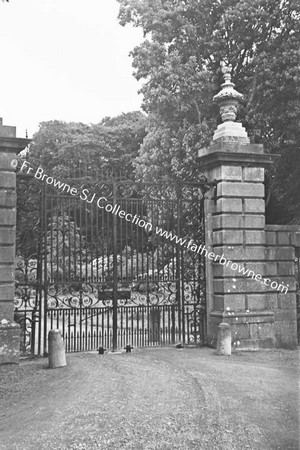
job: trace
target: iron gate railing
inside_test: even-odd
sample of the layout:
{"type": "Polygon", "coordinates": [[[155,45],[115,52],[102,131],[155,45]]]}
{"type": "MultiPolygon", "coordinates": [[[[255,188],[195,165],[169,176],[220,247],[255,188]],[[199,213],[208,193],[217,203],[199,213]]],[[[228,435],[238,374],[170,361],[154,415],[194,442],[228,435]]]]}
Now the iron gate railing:
{"type": "Polygon", "coordinates": [[[21,346],[23,353],[43,354],[47,352],[47,332],[53,328],[61,328],[67,351],[93,350],[99,347],[116,349],[126,345],[139,346],[169,345],[178,341],[202,344],[206,341],[205,262],[199,246],[204,244],[203,192],[208,185],[203,181],[196,183],[139,183],[110,176],[81,176],[68,180],[66,189],[58,189],[34,178],[18,176],[18,222],[17,226],[16,315],[22,330],[22,341],[21,346]],[[72,187],[78,191],[76,195],[71,194],[72,187]]]}

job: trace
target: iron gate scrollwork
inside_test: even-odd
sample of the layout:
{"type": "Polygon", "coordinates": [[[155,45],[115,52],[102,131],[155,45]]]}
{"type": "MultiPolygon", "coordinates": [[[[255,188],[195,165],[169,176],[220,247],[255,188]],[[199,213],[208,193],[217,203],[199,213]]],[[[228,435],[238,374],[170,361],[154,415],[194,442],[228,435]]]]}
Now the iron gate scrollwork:
{"type": "Polygon", "coordinates": [[[31,251],[24,252],[19,243],[19,254],[24,253],[24,285],[18,281],[18,289],[24,288],[22,293],[16,295],[16,313],[26,312],[27,330],[26,347],[37,354],[47,352],[47,333],[50,329],[60,328],[68,351],[94,350],[100,347],[116,349],[130,344],[134,347],[143,346],[169,345],[178,341],[194,344],[206,344],[205,263],[204,257],[198,247],[204,244],[204,230],[203,191],[206,183],[140,183],[115,177],[92,176],[73,178],[67,181],[69,187],[76,187],[78,196],[47,186],[38,180],[31,180],[36,188],[34,205],[38,205],[35,223],[35,241],[31,241],[31,251]],[[31,270],[32,278],[27,276],[31,270]]]}
{"type": "Polygon", "coordinates": [[[42,263],[43,259],[42,238],[42,226],[41,222],[42,212],[41,195],[42,197],[42,186],[31,176],[17,174],[17,221],[16,244],[15,277],[15,297],[14,302],[15,306],[14,319],[20,326],[20,351],[22,356],[30,354],[42,354],[42,313],[43,307],[42,300],[43,286],[42,263]]]}

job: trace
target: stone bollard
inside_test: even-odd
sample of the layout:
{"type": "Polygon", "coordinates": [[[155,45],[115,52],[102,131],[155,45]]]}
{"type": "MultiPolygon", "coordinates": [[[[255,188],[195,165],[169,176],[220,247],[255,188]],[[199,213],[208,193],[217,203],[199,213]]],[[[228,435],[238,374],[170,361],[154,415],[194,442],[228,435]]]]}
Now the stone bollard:
{"type": "Polygon", "coordinates": [[[58,330],[50,330],[48,334],[49,361],[49,368],[57,368],[66,366],[65,348],[63,338],[62,338],[60,330],[56,329],[58,330]]]}
{"type": "Polygon", "coordinates": [[[217,350],[217,354],[228,356],[231,355],[231,329],[229,324],[225,323],[221,323],[218,327],[218,335],[217,350]]]}

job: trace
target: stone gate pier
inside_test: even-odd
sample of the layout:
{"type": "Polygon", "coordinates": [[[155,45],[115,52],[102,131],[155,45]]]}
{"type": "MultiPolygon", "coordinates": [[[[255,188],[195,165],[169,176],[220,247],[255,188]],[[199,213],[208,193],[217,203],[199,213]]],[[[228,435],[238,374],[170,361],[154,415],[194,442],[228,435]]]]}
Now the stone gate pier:
{"type": "Polygon", "coordinates": [[[4,126],[0,118],[0,364],[7,363],[17,363],[19,360],[20,336],[19,325],[13,322],[14,310],[14,297],[15,245],[16,223],[16,177],[14,161],[17,154],[27,146],[30,140],[26,139],[16,138],[16,128],[12,126],[4,126]]]}
{"type": "Polygon", "coordinates": [[[217,261],[207,258],[207,310],[208,344],[216,346],[218,325],[222,322],[230,323],[232,331],[232,340],[235,348],[251,348],[278,347],[295,348],[297,343],[296,300],[294,268],[295,247],[300,247],[300,228],[296,227],[292,231],[286,226],[276,226],[276,230],[265,225],[264,174],[266,168],[273,163],[274,156],[265,154],[262,144],[251,144],[246,131],[241,123],[235,122],[238,104],[243,96],[234,89],[234,85],[231,81],[230,68],[223,68],[225,82],[221,90],[213,99],[219,104],[222,122],[214,133],[213,140],[209,146],[199,151],[199,166],[210,183],[215,180],[215,188],[210,191],[206,206],[206,239],[208,250],[224,259],[217,261]],[[255,272],[255,276],[247,276],[242,273],[243,269],[255,272]],[[279,285],[288,286],[283,292],[279,285]]]}

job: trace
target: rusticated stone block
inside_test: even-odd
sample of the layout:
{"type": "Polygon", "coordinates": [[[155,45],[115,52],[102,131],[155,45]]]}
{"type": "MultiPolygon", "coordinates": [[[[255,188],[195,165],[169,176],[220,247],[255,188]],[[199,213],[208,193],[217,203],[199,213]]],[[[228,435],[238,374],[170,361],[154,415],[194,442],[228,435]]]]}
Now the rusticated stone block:
{"type": "Polygon", "coordinates": [[[5,244],[12,244],[12,246],[15,242],[15,236],[16,230],[15,232],[15,227],[10,227],[12,228],[2,228],[0,231],[0,245],[5,244]]]}
{"type": "Polygon", "coordinates": [[[3,318],[0,322],[0,364],[14,363],[19,364],[20,348],[20,328],[18,324],[9,322],[3,318]]]}
{"type": "Polygon", "coordinates": [[[269,245],[277,245],[276,233],[274,232],[267,231],[266,234],[266,244],[269,245]]]}
{"type": "Polygon", "coordinates": [[[0,282],[5,283],[9,283],[14,281],[14,275],[15,277],[14,270],[14,266],[10,264],[8,265],[0,265],[0,282]]]}
{"type": "Polygon", "coordinates": [[[6,152],[1,152],[0,155],[0,171],[12,171],[12,173],[15,169],[11,167],[11,161],[16,158],[15,154],[10,152],[4,153],[6,152]]]}
{"type": "Polygon", "coordinates": [[[277,264],[278,270],[278,276],[293,276],[295,273],[295,266],[294,262],[284,261],[286,262],[280,262],[277,264]]]}
{"type": "Polygon", "coordinates": [[[242,211],[242,199],[238,199],[234,198],[231,199],[227,198],[221,198],[217,200],[216,205],[216,212],[226,212],[224,213],[232,212],[236,212],[241,213],[242,211]]]}
{"type": "Polygon", "coordinates": [[[278,294],[274,291],[271,292],[273,293],[268,293],[264,294],[266,301],[266,309],[274,311],[277,307],[278,309],[278,294]]]}
{"type": "Polygon", "coordinates": [[[266,295],[263,293],[259,293],[255,294],[247,294],[247,303],[248,307],[246,307],[250,310],[254,310],[258,311],[261,310],[265,310],[269,308],[267,301],[266,295]]]}
{"type": "Polygon", "coordinates": [[[211,178],[217,180],[236,180],[241,181],[242,179],[242,168],[238,166],[225,166],[222,165],[220,166],[212,169],[211,174],[211,178]]]}
{"type": "Polygon", "coordinates": [[[221,215],[213,216],[212,221],[212,226],[214,230],[222,229],[227,228],[231,229],[234,228],[242,228],[242,216],[238,215],[224,214],[221,215]]]}
{"type": "Polygon", "coordinates": [[[246,266],[249,270],[248,274],[251,271],[264,277],[275,276],[277,276],[277,266],[275,261],[269,261],[265,262],[248,262],[247,261],[246,266]]]}
{"type": "Polygon", "coordinates": [[[256,213],[260,214],[265,213],[265,201],[262,199],[246,199],[248,198],[244,199],[244,212],[247,213],[256,213]]]}
{"type": "Polygon", "coordinates": [[[16,207],[16,194],[14,190],[12,190],[2,189],[0,185],[0,207],[4,207],[3,206],[8,208],[11,207],[16,207]]]}
{"type": "MultiPolygon", "coordinates": [[[[1,121],[0,133],[0,137],[11,138],[15,138],[16,136],[16,128],[15,126],[11,126],[3,125],[1,121]]],[[[22,148],[24,148],[23,146],[22,148]]]]}
{"type": "Polygon", "coordinates": [[[13,302],[14,298],[15,287],[13,282],[9,283],[0,285],[0,301],[7,300],[5,301],[9,300],[13,302]]]}
{"type": "Polygon", "coordinates": [[[241,293],[246,293],[261,292],[263,289],[263,285],[259,282],[253,279],[249,278],[238,278],[234,280],[231,278],[226,279],[218,279],[214,280],[214,288],[216,294],[227,293],[232,293],[236,294],[241,293]]]}
{"type": "Polygon", "coordinates": [[[247,215],[225,214],[213,216],[213,222],[212,222],[214,230],[223,229],[259,229],[263,230],[265,225],[265,220],[264,216],[245,214],[247,215]]]}
{"type": "Polygon", "coordinates": [[[278,245],[283,246],[287,246],[291,245],[290,233],[288,232],[277,232],[277,241],[278,245]]]}
{"type": "Polygon", "coordinates": [[[0,172],[0,187],[9,188],[15,188],[16,186],[16,177],[15,173],[11,172],[0,172]]]}
{"type": "MultiPolygon", "coordinates": [[[[13,263],[14,265],[15,257],[15,248],[14,246],[10,246],[8,247],[4,247],[0,248],[0,264],[5,263],[13,263]]],[[[0,299],[1,297],[1,289],[0,291],[0,299]]],[[[1,231],[0,229],[0,233],[1,235],[1,231]]]]}
{"type": "Polygon", "coordinates": [[[299,232],[295,232],[291,233],[291,244],[296,247],[300,247],[300,230],[299,232]]]}
{"type": "Polygon", "coordinates": [[[265,233],[264,231],[260,231],[254,230],[256,231],[250,231],[246,230],[245,232],[244,230],[245,239],[245,243],[248,245],[258,244],[263,245],[265,244],[265,233]]]}
{"type": "MultiPolygon", "coordinates": [[[[213,267],[213,273],[215,278],[235,278],[242,277],[246,276],[242,273],[243,272],[238,270],[234,271],[233,270],[230,266],[224,266],[218,263],[219,262],[214,262],[213,267]]],[[[238,263],[239,267],[244,269],[246,264],[245,262],[242,262],[238,263]]]]}
{"type": "Polygon", "coordinates": [[[226,294],[222,295],[215,295],[214,298],[214,310],[219,311],[224,311],[227,309],[225,308],[230,308],[230,311],[240,311],[245,309],[245,296],[242,294],[226,294]]]}
{"type": "Polygon", "coordinates": [[[276,321],[275,324],[276,347],[281,348],[293,349],[297,349],[298,344],[297,339],[297,320],[290,320],[288,321],[276,321]]]}
{"type": "Polygon", "coordinates": [[[214,253],[219,255],[223,254],[227,261],[231,260],[232,261],[238,261],[265,260],[265,248],[262,246],[253,247],[241,246],[223,246],[215,246],[213,249],[214,253]]]}
{"type": "Polygon", "coordinates": [[[263,182],[264,180],[264,169],[259,167],[244,167],[243,172],[243,179],[246,181],[259,182],[263,182]]]}
{"type": "Polygon", "coordinates": [[[264,197],[264,185],[256,183],[236,182],[228,182],[222,181],[217,186],[217,196],[244,197],[264,197]]]}
{"type": "Polygon", "coordinates": [[[259,228],[264,229],[265,225],[265,216],[263,215],[255,215],[245,214],[244,219],[244,228],[249,228],[254,229],[259,228]]]}
{"type": "Polygon", "coordinates": [[[245,296],[241,294],[234,294],[232,295],[225,295],[224,298],[224,310],[226,310],[228,308],[233,311],[238,311],[245,310],[245,296]]]}
{"type": "Polygon", "coordinates": [[[11,299],[7,299],[7,301],[0,301],[0,320],[5,319],[11,322],[14,320],[14,307],[13,298],[9,298],[11,299]]]}
{"type": "Polygon", "coordinates": [[[224,296],[222,295],[215,295],[214,298],[214,310],[219,311],[223,311],[224,309],[224,296]]]}
{"type": "Polygon", "coordinates": [[[292,310],[296,310],[296,293],[294,292],[289,292],[286,294],[282,294],[284,293],[278,294],[278,307],[281,309],[286,310],[290,309],[292,310]]]}
{"type": "Polygon", "coordinates": [[[294,321],[298,318],[297,317],[296,309],[289,309],[285,310],[279,309],[275,311],[275,319],[277,322],[282,321],[282,322],[287,321],[294,321]]]}
{"type": "Polygon", "coordinates": [[[230,323],[232,331],[232,339],[235,346],[235,349],[270,348],[274,347],[275,343],[274,315],[272,312],[262,311],[261,312],[251,313],[228,313],[228,316],[223,318],[224,322],[230,323]]]}
{"type": "Polygon", "coordinates": [[[270,247],[266,249],[266,258],[272,260],[285,260],[289,261],[293,260],[295,256],[295,252],[293,247],[270,247]]]}
{"type": "Polygon", "coordinates": [[[256,339],[250,338],[252,339],[247,339],[241,340],[241,344],[236,350],[240,349],[241,350],[256,350],[270,348],[274,348],[277,341],[273,338],[260,339],[256,339]]]}
{"type": "Polygon", "coordinates": [[[266,339],[270,338],[274,339],[274,344],[275,342],[275,332],[274,323],[252,323],[254,324],[249,324],[250,334],[250,338],[253,339],[266,339]]]}
{"type": "Polygon", "coordinates": [[[16,222],[16,214],[15,210],[11,210],[7,209],[3,210],[0,209],[0,228],[2,224],[3,225],[10,225],[14,226],[16,222]]]}
{"type": "Polygon", "coordinates": [[[231,244],[243,244],[243,233],[242,231],[232,230],[226,230],[222,231],[217,231],[213,233],[213,243],[214,245],[231,244]]]}
{"type": "Polygon", "coordinates": [[[250,338],[250,328],[248,323],[233,323],[231,324],[232,332],[232,341],[238,341],[236,340],[246,339],[250,338]]]}
{"type": "Polygon", "coordinates": [[[264,277],[267,279],[264,281],[266,290],[270,292],[285,293],[287,290],[291,292],[295,291],[295,287],[296,287],[294,278],[281,276],[280,278],[278,277],[271,276],[267,277],[264,277]],[[285,288],[287,287],[288,289],[285,288]]]}

